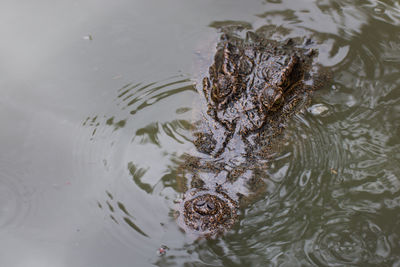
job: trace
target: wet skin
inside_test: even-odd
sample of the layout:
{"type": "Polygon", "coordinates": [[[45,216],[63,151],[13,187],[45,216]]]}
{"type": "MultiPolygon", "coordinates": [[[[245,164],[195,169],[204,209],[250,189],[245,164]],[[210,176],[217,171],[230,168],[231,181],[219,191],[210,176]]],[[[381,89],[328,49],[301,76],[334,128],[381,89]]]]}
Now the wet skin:
{"type": "Polygon", "coordinates": [[[196,123],[193,133],[195,147],[206,156],[202,158],[188,156],[183,167],[183,175],[188,184],[186,193],[179,209],[180,217],[179,224],[187,232],[199,236],[214,236],[224,232],[232,227],[237,219],[237,210],[240,197],[249,195],[265,187],[263,179],[266,162],[271,152],[271,147],[286,125],[289,118],[298,110],[309,102],[312,92],[323,85],[327,76],[314,61],[317,51],[300,45],[289,39],[281,43],[266,39],[250,31],[243,40],[231,33],[224,33],[218,45],[213,64],[209,67],[209,75],[202,80],[202,91],[206,109],[201,111],[203,118],[196,123]]]}

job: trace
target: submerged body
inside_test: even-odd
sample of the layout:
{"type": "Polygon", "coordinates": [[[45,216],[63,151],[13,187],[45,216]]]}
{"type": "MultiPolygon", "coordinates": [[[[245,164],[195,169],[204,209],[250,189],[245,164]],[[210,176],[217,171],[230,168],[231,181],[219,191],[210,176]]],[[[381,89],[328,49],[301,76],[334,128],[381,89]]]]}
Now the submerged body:
{"type": "Polygon", "coordinates": [[[188,156],[183,167],[183,173],[186,183],[186,192],[179,208],[179,224],[186,232],[201,236],[212,236],[224,232],[232,227],[237,219],[237,212],[240,198],[265,190],[265,182],[268,157],[271,153],[271,147],[284,128],[288,119],[298,110],[309,102],[312,92],[323,84],[324,78],[319,66],[315,64],[316,51],[304,45],[300,45],[289,39],[281,43],[267,39],[253,32],[247,32],[246,37],[241,38],[233,34],[224,33],[218,45],[213,64],[209,67],[209,75],[203,79],[201,93],[204,98],[204,109],[199,111],[201,119],[197,121],[193,132],[195,148],[205,156],[203,157],[188,156]]]}

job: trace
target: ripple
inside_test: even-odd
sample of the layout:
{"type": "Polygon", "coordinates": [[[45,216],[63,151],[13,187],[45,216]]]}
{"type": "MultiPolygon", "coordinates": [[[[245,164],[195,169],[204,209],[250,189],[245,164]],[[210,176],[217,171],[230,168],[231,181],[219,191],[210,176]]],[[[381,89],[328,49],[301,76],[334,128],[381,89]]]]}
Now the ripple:
{"type": "MultiPolygon", "coordinates": [[[[76,146],[76,153],[85,155],[85,162],[100,163],[106,171],[117,166],[121,167],[121,156],[129,153],[129,149],[137,150],[147,144],[156,145],[156,150],[173,151],[167,149],[176,143],[185,144],[190,141],[189,132],[192,104],[187,105],[187,99],[192,98],[196,91],[191,81],[181,76],[177,76],[164,81],[147,83],[128,84],[118,90],[115,94],[108,97],[114,100],[106,103],[101,114],[88,116],[82,124],[82,132],[76,146]],[[91,142],[87,142],[88,135],[91,142]]],[[[124,169],[131,160],[127,160],[126,164],[122,164],[124,169]]]]}
{"type": "Polygon", "coordinates": [[[164,226],[170,221],[168,205],[173,203],[166,203],[165,199],[176,199],[176,191],[170,188],[175,186],[175,160],[191,145],[189,129],[192,116],[192,102],[197,93],[192,81],[182,76],[176,76],[159,82],[139,83],[129,83],[107,97],[113,100],[106,103],[102,110],[102,114],[93,115],[86,118],[82,125],[81,133],[75,148],[76,160],[80,170],[76,170],[80,176],[96,177],[96,190],[92,197],[96,199],[94,215],[99,212],[106,218],[106,227],[108,235],[129,247],[139,250],[137,238],[143,242],[148,242],[156,236],[162,236],[165,230],[164,226]],[[91,164],[91,168],[87,168],[87,163],[91,164]]]}
{"type": "MultiPolygon", "coordinates": [[[[271,160],[269,169],[263,173],[270,186],[266,195],[260,197],[252,204],[242,209],[240,225],[233,226],[234,235],[229,234],[216,241],[192,243],[188,246],[190,257],[183,252],[177,253],[194,264],[203,261],[212,264],[253,262],[273,263],[290,262],[306,266],[310,264],[340,266],[346,265],[387,264],[398,254],[398,210],[400,206],[398,168],[399,150],[398,139],[399,127],[392,124],[398,117],[399,96],[396,92],[399,84],[398,69],[398,37],[391,37],[398,29],[397,8],[378,2],[372,5],[355,5],[323,1],[305,7],[300,3],[282,1],[285,5],[269,5],[266,12],[258,16],[260,26],[274,38],[280,39],[310,36],[316,39],[320,63],[331,68],[335,74],[332,87],[317,93],[309,113],[295,116],[286,131],[280,149],[271,160]],[[370,7],[373,16],[364,10],[370,7]],[[268,8],[280,7],[279,12],[268,8]]],[[[112,107],[104,107],[105,114],[89,116],[84,124],[94,148],[86,147],[87,160],[103,168],[105,189],[97,197],[99,208],[110,224],[110,235],[132,246],[129,235],[146,240],[162,233],[157,223],[167,219],[161,215],[169,204],[154,204],[173,197],[176,164],[172,161],[190,147],[189,123],[192,104],[184,94],[196,92],[188,78],[176,77],[164,81],[127,84],[112,96],[112,107]]]]}
{"type": "Polygon", "coordinates": [[[294,116],[293,124],[288,131],[287,135],[290,135],[291,143],[288,144],[292,146],[293,155],[289,164],[291,167],[288,174],[289,177],[293,177],[290,172],[291,170],[295,171],[296,170],[301,169],[303,174],[310,172],[320,171],[320,173],[312,175],[315,177],[321,176],[325,173],[329,173],[340,176],[345,162],[345,151],[341,145],[342,141],[340,135],[326,123],[316,116],[294,116]]]}
{"type": "Polygon", "coordinates": [[[296,249],[288,247],[297,245],[308,233],[309,229],[314,227],[315,221],[320,221],[319,214],[323,214],[327,203],[331,202],[331,189],[341,184],[341,180],[345,169],[347,157],[345,149],[342,145],[342,136],[335,129],[336,117],[328,104],[323,104],[330,110],[320,114],[305,113],[294,116],[284,134],[281,146],[270,162],[266,177],[269,182],[269,187],[267,195],[261,196],[259,200],[242,209],[240,225],[235,228],[239,236],[240,244],[236,243],[228,244],[233,254],[239,253],[244,246],[250,249],[256,254],[261,255],[270,262],[281,261],[296,261],[296,255],[285,254],[287,258],[283,259],[280,251],[296,249]]]}
{"type": "Polygon", "coordinates": [[[305,241],[304,251],[310,261],[317,265],[322,265],[337,266],[341,265],[380,264],[391,260],[390,255],[392,251],[391,245],[388,237],[380,227],[364,215],[360,214],[336,213],[332,213],[326,219],[326,223],[316,232],[311,240],[305,241]]]}
{"type": "Polygon", "coordinates": [[[8,225],[12,225],[16,219],[14,218],[18,216],[17,210],[19,212],[21,203],[18,200],[18,191],[14,186],[7,183],[2,180],[0,184],[0,200],[2,204],[1,210],[0,213],[0,225],[2,229],[8,225]]]}
{"type": "Polygon", "coordinates": [[[0,200],[1,204],[0,211],[0,232],[5,231],[11,228],[19,227],[23,224],[31,209],[32,202],[30,198],[32,192],[27,188],[21,180],[21,175],[23,175],[15,165],[13,168],[14,162],[0,161],[0,178],[0,200]],[[1,166],[7,166],[7,168],[3,167],[1,166]]]}
{"type": "Polygon", "coordinates": [[[275,177],[281,175],[282,177],[275,180],[283,181],[273,196],[277,201],[283,201],[285,205],[294,209],[303,203],[317,203],[323,201],[325,195],[331,185],[339,183],[346,163],[346,153],[342,145],[342,138],[338,133],[319,117],[306,114],[304,116],[296,115],[285,133],[285,137],[286,141],[283,153],[286,156],[274,159],[271,163],[270,176],[275,177]]]}
{"type": "Polygon", "coordinates": [[[191,117],[192,103],[185,101],[188,97],[192,98],[196,92],[192,81],[181,76],[177,76],[164,81],[147,83],[129,83],[118,90],[115,97],[111,96],[114,100],[111,106],[103,108],[107,111],[102,115],[95,115],[87,117],[82,125],[91,129],[91,140],[96,142],[100,139],[109,139],[110,144],[114,144],[117,141],[112,137],[120,130],[126,128],[136,133],[131,139],[143,137],[141,143],[145,143],[149,142],[161,147],[159,135],[163,133],[181,143],[187,140],[187,136],[181,130],[186,131],[189,126],[187,119],[191,117]],[[174,119],[170,120],[171,114],[175,114],[174,119]]]}

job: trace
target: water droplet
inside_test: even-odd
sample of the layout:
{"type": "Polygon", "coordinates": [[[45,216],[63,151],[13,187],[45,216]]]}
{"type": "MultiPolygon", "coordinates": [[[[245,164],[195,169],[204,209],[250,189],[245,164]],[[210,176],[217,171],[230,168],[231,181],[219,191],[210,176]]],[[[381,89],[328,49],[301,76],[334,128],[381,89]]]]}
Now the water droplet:
{"type": "Polygon", "coordinates": [[[326,105],[322,104],[316,104],[308,108],[308,111],[314,115],[322,115],[322,114],[327,112],[329,109],[326,105]]]}
{"type": "Polygon", "coordinates": [[[385,11],[385,9],[381,7],[375,7],[374,10],[375,13],[378,14],[383,14],[385,11]]]}
{"type": "Polygon", "coordinates": [[[84,41],[85,40],[92,41],[93,40],[93,36],[90,34],[83,36],[84,41]]]}

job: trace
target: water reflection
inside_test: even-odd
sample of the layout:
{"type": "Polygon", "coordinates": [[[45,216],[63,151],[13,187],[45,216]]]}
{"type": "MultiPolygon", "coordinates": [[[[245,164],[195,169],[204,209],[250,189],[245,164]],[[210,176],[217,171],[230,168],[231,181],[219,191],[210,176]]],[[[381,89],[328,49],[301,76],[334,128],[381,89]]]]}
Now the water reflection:
{"type": "MultiPolygon", "coordinates": [[[[262,21],[255,22],[252,27],[265,32],[271,32],[276,40],[307,35],[318,41],[321,63],[330,67],[334,72],[332,86],[316,93],[313,105],[324,107],[324,112],[313,112],[301,114],[293,119],[285,134],[285,141],[271,162],[266,174],[271,185],[268,192],[250,205],[242,209],[241,221],[232,232],[217,240],[198,241],[187,245],[186,250],[197,252],[191,259],[177,248],[173,257],[158,263],[161,267],[167,262],[201,263],[216,266],[262,265],[275,266],[293,266],[394,265],[399,264],[399,203],[400,185],[398,161],[400,153],[398,121],[400,117],[398,108],[400,104],[398,66],[400,59],[399,35],[400,9],[397,2],[368,1],[361,5],[355,5],[350,1],[321,1],[305,6],[302,2],[284,1],[267,1],[268,11],[257,15],[262,21]]],[[[210,27],[227,26],[228,22],[211,22],[210,27]]],[[[245,22],[239,24],[250,28],[245,22]]]]}
{"type": "MultiPolygon", "coordinates": [[[[137,239],[148,244],[155,235],[161,235],[164,230],[165,221],[169,221],[167,212],[159,212],[166,209],[162,203],[164,197],[175,199],[176,194],[170,195],[177,188],[176,181],[176,171],[180,155],[191,144],[189,131],[192,111],[192,99],[196,92],[192,81],[183,76],[175,76],[160,82],[140,83],[129,83],[115,92],[112,105],[104,109],[109,113],[92,115],[86,118],[82,125],[91,132],[90,139],[94,149],[99,152],[88,154],[88,161],[102,161],[107,172],[101,179],[105,185],[105,194],[98,196],[97,206],[108,220],[107,227],[109,235],[135,250],[138,246],[137,239]]],[[[174,205],[171,201],[168,205],[174,205]]]]}
{"type": "Polygon", "coordinates": [[[0,10],[2,39],[0,52],[2,56],[0,87],[0,149],[0,266],[208,266],[400,266],[400,74],[400,4],[398,0],[252,0],[186,1],[118,0],[97,2],[87,1],[1,1],[0,10]],[[334,71],[331,85],[316,93],[310,109],[292,119],[282,142],[259,174],[266,182],[267,188],[240,210],[240,220],[231,232],[215,240],[192,240],[179,230],[172,212],[183,190],[178,178],[183,154],[194,155],[190,125],[197,113],[192,101],[199,98],[190,79],[200,80],[211,63],[219,28],[231,25],[266,32],[278,40],[289,38],[311,38],[319,49],[318,61],[334,71]],[[170,248],[164,256],[158,258],[156,251],[163,243],[170,248]],[[190,71],[191,63],[196,71],[182,75],[190,71]]]}
{"type": "Polygon", "coordinates": [[[152,193],[153,189],[151,185],[150,184],[141,182],[141,178],[144,176],[147,170],[144,170],[146,169],[136,167],[136,166],[133,162],[129,162],[128,164],[128,168],[129,172],[133,179],[133,180],[138,187],[143,190],[147,193],[149,194],[152,193]]]}
{"type": "MultiPolygon", "coordinates": [[[[107,207],[109,211],[112,213],[108,216],[117,224],[120,224],[119,220],[117,219],[115,215],[118,211],[122,212],[122,220],[127,224],[134,230],[140,234],[146,237],[148,237],[149,236],[145,233],[133,222],[135,219],[127,210],[123,203],[122,203],[118,201],[114,204],[114,199],[113,195],[109,192],[105,191],[109,199],[106,201],[107,207]]],[[[98,203],[98,207],[103,210],[103,205],[99,202],[98,203]]]]}
{"type": "Polygon", "coordinates": [[[400,103],[398,70],[400,41],[393,33],[398,32],[398,5],[394,3],[375,2],[356,5],[349,1],[317,1],[306,6],[302,2],[284,1],[266,1],[265,13],[261,9],[253,23],[242,20],[212,21],[209,26],[217,29],[221,27],[240,27],[270,34],[274,39],[281,40],[288,38],[314,39],[319,50],[319,62],[333,71],[334,77],[330,86],[316,93],[311,108],[292,119],[275,154],[271,156],[267,168],[259,173],[268,185],[265,191],[241,209],[241,219],[231,232],[216,240],[181,241],[178,232],[170,231],[175,225],[173,214],[166,212],[174,209],[173,201],[182,190],[177,179],[183,153],[192,153],[191,132],[193,102],[186,100],[196,96],[196,90],[188,77],[175,77],[162,82],[130,83],[119,89],[108,112],[89,116],[83,126],[91,128],[91,141],[101,148],[108,170],[119,180],[109,183],[105,194],[98,199],[98,206],[113,224],[108,228],[112,236],[125,241],[128,246],[138,242],[128,239],[131,231],[144,240],[157,240],[157,234],[168,232],[173,241],[164,239],[170,249],[166,255],[155,261],[158,266],[207,264],[215,266],[260,265],[280,266],[390,264],[398,262],[399,240],[398,217],[400,184],[398,161],[400,153],[398,120],[400,103]]]}

